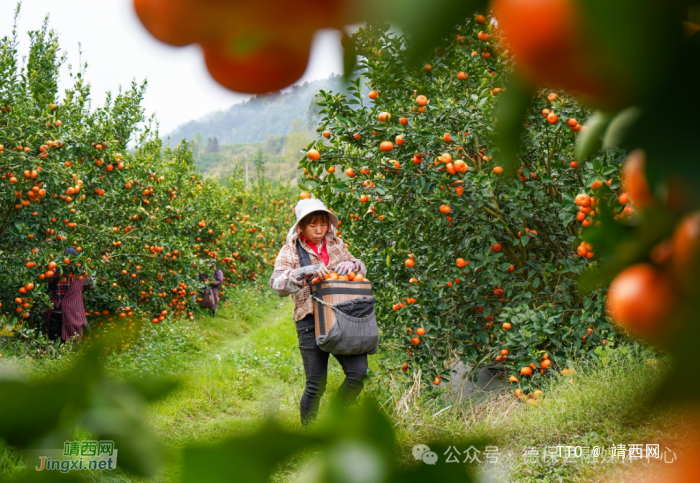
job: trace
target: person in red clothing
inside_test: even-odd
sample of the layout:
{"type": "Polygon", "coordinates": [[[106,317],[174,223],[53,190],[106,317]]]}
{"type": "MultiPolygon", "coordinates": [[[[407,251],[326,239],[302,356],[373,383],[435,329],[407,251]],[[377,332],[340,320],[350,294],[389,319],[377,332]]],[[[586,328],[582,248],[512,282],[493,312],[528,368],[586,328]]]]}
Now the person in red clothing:
{"type": "MultiPolygon", "coordinates": [[[[84,326],[90,327],[87,323],[83,301],[83,291],[94,288],[94,282],[82,270],[76,275],[72,273],[62,274],[58,268],[54,275],[48,279],[48,290],[50,301],[52,306],[45,311],[44,316],[49,340],[54,341],[60,336],[61,343],[77,334],[78,338],[82,338],[84,326]]],[[[67,248],[64,253],[69,257],[78,257],[79,253],[73,248],[67,248]]]]}

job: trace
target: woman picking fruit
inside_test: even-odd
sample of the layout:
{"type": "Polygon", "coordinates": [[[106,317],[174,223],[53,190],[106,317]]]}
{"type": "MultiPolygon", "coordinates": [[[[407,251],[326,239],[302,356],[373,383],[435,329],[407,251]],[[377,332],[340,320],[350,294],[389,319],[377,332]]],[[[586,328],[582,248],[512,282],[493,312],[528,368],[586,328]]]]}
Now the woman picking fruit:
{"type": "MultiPolygon", "coordinates": [[[[297,222],[290,228],[284,245],[277,256],[270,284],[273,291],[280,296],[292,295],[294,303],[293,318],[295,323],[306,376],[306,383],[300,406],[301,421],[304,426],[317,418],[321,398],[326,388],[329,353],[320,349],[316,343],[314,309],[306,279],[315,275],[321,279],[331,276],[336,277],[364,277],[367,269],[362,261],[351,256],[343,241],[336,236],[337,216],[330,212],[320,199],[300,199],[295,208],[297,222]],[[313,265],[301,267],[296,244],[308,253],[313,265]]],[[[335,355],[346,376],[336,395],[345,404],[353,403],[363,388],[363,382],[368,367],[367,354],[355,355],[335,355]]]]}

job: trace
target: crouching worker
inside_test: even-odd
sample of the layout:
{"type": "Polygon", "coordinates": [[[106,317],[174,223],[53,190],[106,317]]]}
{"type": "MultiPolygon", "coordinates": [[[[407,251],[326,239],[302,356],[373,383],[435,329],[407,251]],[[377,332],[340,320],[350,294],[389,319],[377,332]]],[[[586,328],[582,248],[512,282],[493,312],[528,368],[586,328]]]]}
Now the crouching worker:
{"type": "MultiPolygon", "coordinates": [[[[271,289],[280,296],[292,296],[294,304],[293,314],[306,376],[306,382],[300,405],[301,423],[305,426],[316,419],[321,398],[326,389],[329,353],[320,349],[316,343],[314,310],[307,279],[316,276],[325,276],[334,271],[341,275],[353,272],[366,276],[366,267],[362,261],[351,256],[343,241],[336,236],[337,216],[330,212],[320,199],[310,199],[299,200],[295,208],[297,222],[289,230],[285,244],[278,254],[270,281],[271,289]],[[313,265],[301,267],[297,249],[297,243],[309,254],[313,265]]],[[[364,387],[363,381],[368,367],[367,354],[353,355],[334,355],[345,373],[345,378],[336,395],[344,405],[350,404],[355,400],[364,387]]]]}

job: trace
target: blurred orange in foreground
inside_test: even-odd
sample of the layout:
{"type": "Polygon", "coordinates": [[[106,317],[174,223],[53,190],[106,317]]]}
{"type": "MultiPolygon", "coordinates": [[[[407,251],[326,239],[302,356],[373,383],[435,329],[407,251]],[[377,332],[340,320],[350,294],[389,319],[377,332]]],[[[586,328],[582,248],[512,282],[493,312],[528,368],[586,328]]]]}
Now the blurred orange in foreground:
{"type": "Polygon", "coordinates": [[[231,90],[255,94],[276,91],[292,84],[301,77],[307,66],[312,40],[316,30],[324,28],[339,28],[346,23],[343,0],[301,0],[294,2],[275,0],[256,2],[241,0],[134,0],[134,8],[139,18],[148,31],[158,40],[174,46],[183,46],[196,43],[202,47],[207,68],[216,81],[231,90]]]}
{"type": "Polygon", "coordinates": [[[493,11],[503,36],[512,50],[513,55],[521,72],[536,83],[555,85],[589,98],[607,101],[611,100],[611,86],[598,76],[593,63],[593,56],[599,56],[601,52],[594,52],[581,29],[581,15],[574,0],[494,0],[492,4],[493,11]]]}
{"type": "Polygon", "coordinates": [[[681,438],[665,441],[654,440],[659,444],[659,458],[650,458],[649,463],[640,461],[631,468],[617,477],[601,480],[607,483],[695,483],[700,481],[700,422],[697,417],[697,408],[691,407],[687,413],[688,417],[683,419],[684,427],[681,438]]]}

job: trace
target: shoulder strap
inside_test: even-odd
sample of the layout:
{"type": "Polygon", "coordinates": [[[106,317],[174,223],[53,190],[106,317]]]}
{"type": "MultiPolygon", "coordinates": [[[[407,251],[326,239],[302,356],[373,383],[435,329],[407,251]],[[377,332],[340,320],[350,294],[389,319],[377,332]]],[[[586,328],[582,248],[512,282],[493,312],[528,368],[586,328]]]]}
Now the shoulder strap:
{"type": "MultiPolygon", "coordinates": [[[[310,256],[302,246],[299,238],[297,238],[296,248],[301,268],[306,266],[313,265],[310,256]]],[[[306,282],[310,289],[311,287],[310,282],[307,277],[306,282]]]]}
{"type": "Polygon", "coordinates": [[[304,249],[301,244],[301,242],[298,238],[297,241],[296,248],[301,268],[307,266],[312,265],[311,259],[309,254],[304,249]]]}

